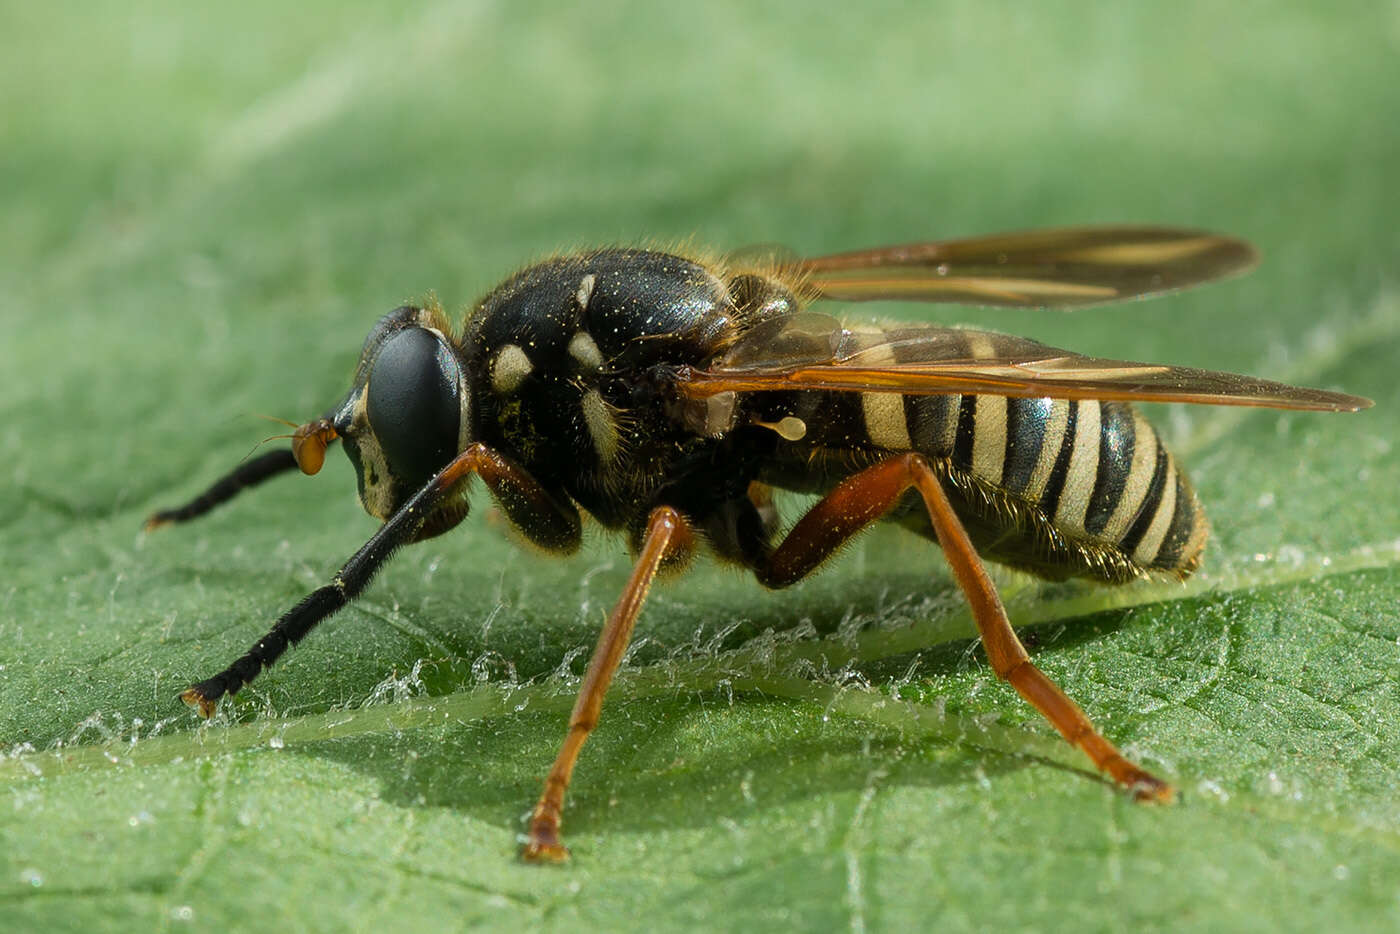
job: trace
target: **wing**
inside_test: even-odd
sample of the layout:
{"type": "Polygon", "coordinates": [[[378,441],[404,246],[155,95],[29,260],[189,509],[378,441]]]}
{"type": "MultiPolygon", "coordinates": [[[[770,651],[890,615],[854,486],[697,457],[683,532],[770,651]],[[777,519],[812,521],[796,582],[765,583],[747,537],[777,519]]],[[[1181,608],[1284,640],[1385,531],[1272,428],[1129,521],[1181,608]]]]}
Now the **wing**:
{"type": "Polygon", "coordinates": [[[1347,412],[1371,406],[1371,401],[1361,397],[1294,386],[1222,372],[1085,357],[1027,339],[977,330],[931,327],[851,329],[828,315],[805,312],[764,322],[743,335],[718,362],[705,369],[683,368],[674,375],[674,387],[683,398],[701,399],[727,392],[823,390],[931,395],[956,393],[1074,399],[1196,403],[1347,412]]]}
{"type": "Polygon", "coordinates": [[[871,249],[796,261],[787,265],[816,297],[846,301],[913,300],[996,306],[1074,308],[1159,294],[1242,273],[1257,263],[1257,250],[1243,240],[1200,231],[1146,226],[1090,226],[1041,230],[871,249]]]}

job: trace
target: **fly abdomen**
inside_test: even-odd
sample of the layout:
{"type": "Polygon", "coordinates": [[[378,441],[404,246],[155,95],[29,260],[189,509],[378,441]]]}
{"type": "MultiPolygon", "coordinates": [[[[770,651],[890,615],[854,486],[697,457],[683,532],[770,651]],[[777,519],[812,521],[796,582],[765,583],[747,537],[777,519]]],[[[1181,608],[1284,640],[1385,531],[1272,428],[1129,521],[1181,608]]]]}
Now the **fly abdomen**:
{"type": "MultiPolygon", "coordinates": [[[[759,421],[771,424],[790,414],[805,426],[805,434],[786,458],[783,445],[764,472],[764,482],[799,491],[822,492],[887,450],[925,453],[944,470],[959,511],[984,556],[1052,579],[1078,575],[1117,583],[1153,572],[1185,577],[1195,569],[1209,529],[1191,487],[1149,423],[1128,403],[973,395],[913,395],[811,391],[772,396],[759,421]]],[[[893,517],[931,535],[916,495],[893,517]]]]}
{"type": "MultiPolygon", "coordinates": [[[[1147,420],[1128,403],[972,394],[928,395],[869,390],[858,392],[810,390],[751,396],[756,424],[773,427],[788,416],[803,427],[791,450],[779,447],[764,472],[764,482],[799,491],[823,492],[885,451],[915,451],[930,456],[945,472],[956,507],[984,556],[1052,578],[1084,576],[1117,583],[1157,571],[1185,577],[1196,568],[1209,529],[1191,487],[1147,420]]],[[[881,328],[842,331],[838,356],[844,362],[874,368],[931,360],[987,360],[991,366],[1026,354],[1028,341],[983,331],[881,328]]],[[[915,496],[891,517],[931,535],[915,496]]],[[[807,353],[820,358],[821,347],[807,353]]]]}
{"type": "Polygon", "coordinates": [[[1193,491],[1149,423],[1132,406],[1120,402],[1074,401],[1056,403],[1047,421],[1063,423],[1052,477],[1034,501],[1068,537],[1114,547],[1136,567],[1184,575],[1195,569],[1208,529],[1193,491]]]}
{"type": "Polygon", "coordinates": [[[1078,573],[1115,580],[1147,571],[1163,571],[1183,576],[1195,568],[1208,528],[1191,488],[1149,423],[1128,403],[965,395],[904,397],[904,407],[913,449],[948,460],[953,470],[981,489],[988,515],[981,517],[1023,527],[1024,539],[1007,527],[997,547],[1011,563],[1042,569],[1032,556],[1036,548],[1067,552],[1078,573]],[[1038,540],[1049,532],[1049,542],[1038,540]]]}

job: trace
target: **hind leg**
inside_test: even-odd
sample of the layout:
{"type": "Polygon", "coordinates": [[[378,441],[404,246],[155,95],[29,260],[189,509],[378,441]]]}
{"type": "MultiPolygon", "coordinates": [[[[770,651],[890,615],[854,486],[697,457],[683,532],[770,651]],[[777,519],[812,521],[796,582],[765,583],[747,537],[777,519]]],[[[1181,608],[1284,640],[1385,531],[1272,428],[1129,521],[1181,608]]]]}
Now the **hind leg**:
{"type": "Polygon", "coordinates": [[[942,549],[967,600],[994,674],[1011,684],[1024,699],[1044,715],[1066,740],[1082,750],[1096,766],[1140,800],[1171,800],[1175,793],[1170,785],[1123,757],[1116,747],[1098,732],[1081,708],[1033,663],[1014,631],[994,585],[927,458],[913,453],[896,456],[863,470],[842,482],[805,514],[756,572],[760,581],[770,587],[785,587],[805,577],[860,531],[895,507],[909,489],[916,489],[924,503],[942,549]]]}

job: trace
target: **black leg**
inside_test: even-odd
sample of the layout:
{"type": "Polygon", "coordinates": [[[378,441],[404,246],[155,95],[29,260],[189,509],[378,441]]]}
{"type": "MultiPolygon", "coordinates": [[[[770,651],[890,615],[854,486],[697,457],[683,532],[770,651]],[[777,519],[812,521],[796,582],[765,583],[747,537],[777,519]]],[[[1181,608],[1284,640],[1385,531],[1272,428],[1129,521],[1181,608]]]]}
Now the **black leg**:
{"type": "Polygon", "coordinates": [[[360,594],[397,549],[411,541],[420,527],[449,495],[458,492],[472,475],[480,475],[495,498],[528,537],[545,547],[563,551],[575,549],[581,537],[579,515],[569,501],[550,493],[522,469],[484,445],[476,443],[455,458],[412,497],[342,567],[327,584],[312,592],[276,622],[270,631],[246,653],[221,673],[198,683],[181,694],[181,699],[197,708],[204,717],[212,715],[220,698],[238,691],[314,628],[360,594]]]}

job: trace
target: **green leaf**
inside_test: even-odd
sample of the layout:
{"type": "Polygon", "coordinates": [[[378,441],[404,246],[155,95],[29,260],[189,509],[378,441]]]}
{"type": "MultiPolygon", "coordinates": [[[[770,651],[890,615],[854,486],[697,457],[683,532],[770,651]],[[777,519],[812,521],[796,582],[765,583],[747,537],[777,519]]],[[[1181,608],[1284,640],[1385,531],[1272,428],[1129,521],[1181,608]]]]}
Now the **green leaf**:
{"type": "Polygon", "coordinates": [[[0,372],[5,373],[0,438],[0,929],[404,929],[490,927],[827,929],[1394,928],[1400,921],[1400,511],[1397,247],[1400,88],[1393,31],[1374,11],[1311,4],[920,8],[880,3],[831,19],[808,7],[477,4],[10,6],[0,73],[0,372]],[[710,563],[654,593],[571,789],[564,829],[575,859],[560,871],[520,865],[514,855],[597,631],[629,570],[621,542],[594,533],[581,556],[556,562],[521,552],[482,498],[463,528],[405,552],[367,592],[204,725],[175,699],[183,686],[224,666],[366,539],[374,527],[354,501],[352,472],[338,455],[320,477],[279,480],[196,524],[142,535],[143,516],[193,494],[276,430],[253,414],[305,419],[343,391],[362,338],[379,313],[430,289],[461,308],[521,263],[567,246],[614,242],[787,243],[802,254],[1032,226],[1110,221],[1197,225],[1251,237],[1266,257],[1253,276],[1168,299],[1072,315],[889,306],[887,316],[978,323],[1093,354],[1228,369],[1374,396],[1376,409],[1344,416],[1173,407],[1152,413],[1187,465],[1216,528],[1204,570],[1187,584],[1050,585],[998,570],[1007,603],[1039,662],[1124,750],[1179,783],[1178,806],[1140,807],[1112,788],[988,670],[937,550],[890,529],[866,537],[810,582],[777,594],[710,563]]]}

